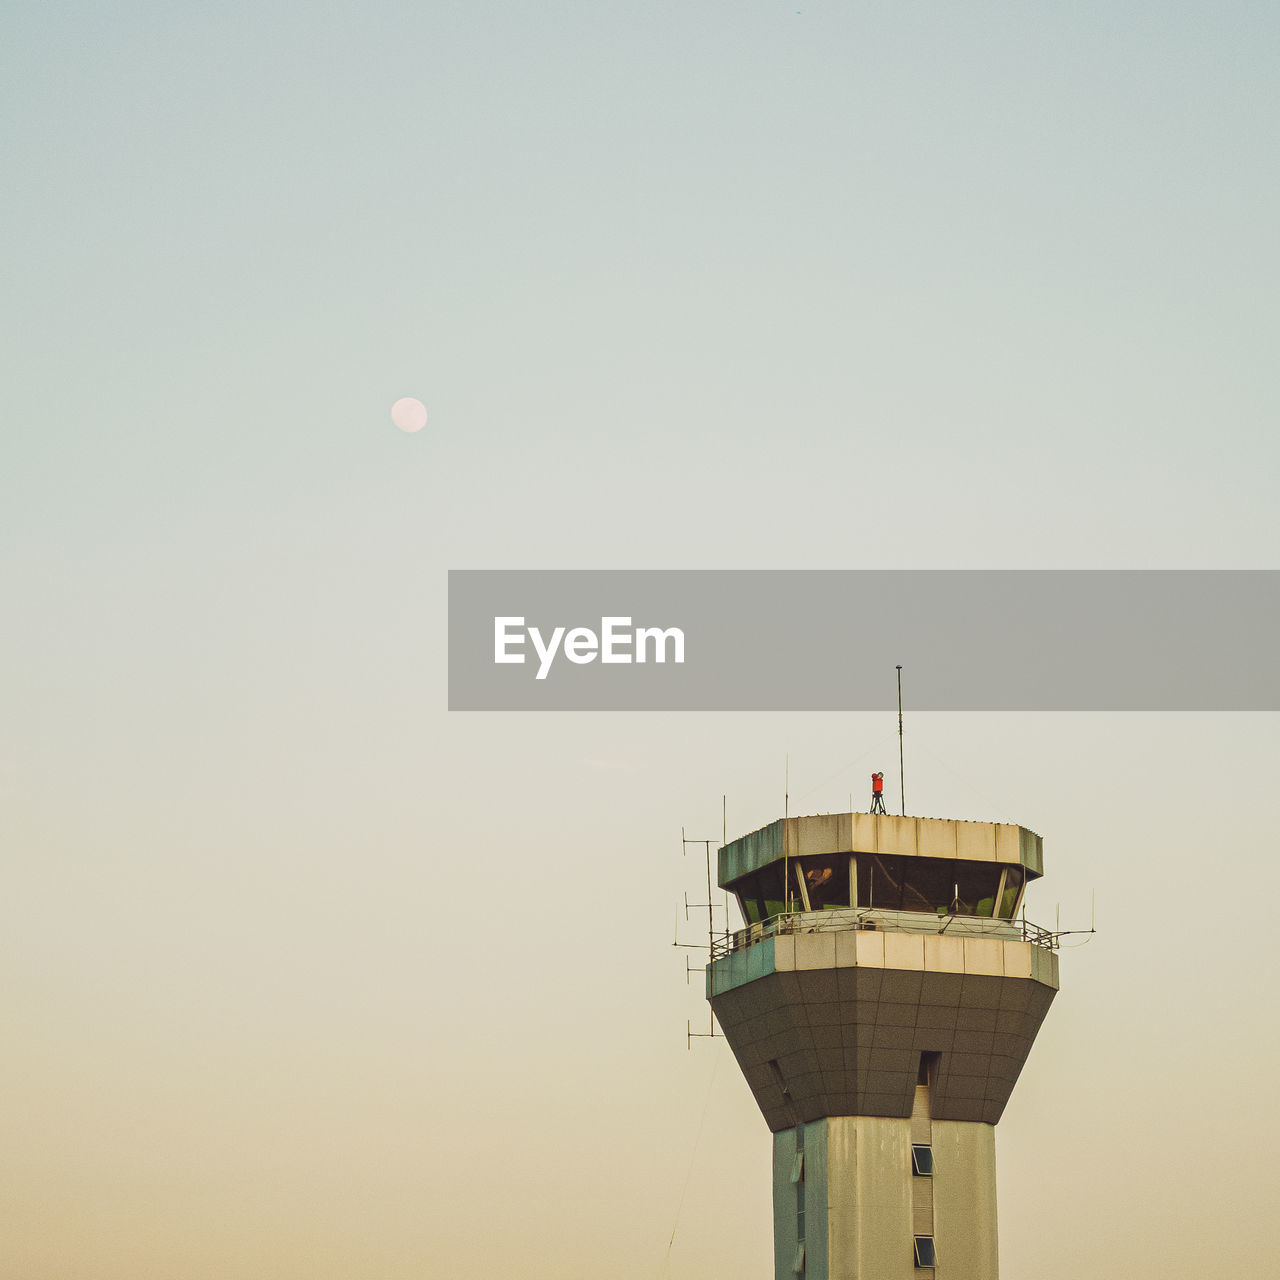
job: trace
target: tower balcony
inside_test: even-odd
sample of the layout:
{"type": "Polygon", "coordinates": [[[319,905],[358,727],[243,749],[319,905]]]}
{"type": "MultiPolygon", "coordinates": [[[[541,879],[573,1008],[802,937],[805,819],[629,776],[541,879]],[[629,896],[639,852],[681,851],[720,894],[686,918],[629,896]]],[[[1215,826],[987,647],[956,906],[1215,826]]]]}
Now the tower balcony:
{"type": "Polygon", "coordinates": [[[716,935],[710,948],[713,964],[768,938],[791,934],[840,932],[852,930],[908,933],[926,936],[981,937],[1023,941],[1051,950],[1057,950],[1057,935],[1021,917],[1012,919],[880,910],[869,908],[831,908],[818,911],[800,909],[783,912],[742,929],[716,935]]]}

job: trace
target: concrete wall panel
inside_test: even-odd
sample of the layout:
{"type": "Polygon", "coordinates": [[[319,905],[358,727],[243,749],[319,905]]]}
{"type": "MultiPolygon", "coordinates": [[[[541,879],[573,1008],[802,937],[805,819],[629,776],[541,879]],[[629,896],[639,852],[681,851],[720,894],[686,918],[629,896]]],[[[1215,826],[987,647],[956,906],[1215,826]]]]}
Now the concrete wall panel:
{"type": "Polygon", "coordinates": [[[1014,828],[1018,832],[1020,847],[1020,859],[1032,874],[1038,876],[1043,875],[1043,839],[1035,833],[1024,828],[1014,828]]]}
{"type": "Polygon", "coordinates": [[[836,963],[836,933],[809,933],[795,935],[795,966],[797,970],[829,968],[834,968],[836,963]]]}
{"type": "Polygon", "coordinates": [[[885,966],[885,934],[878,931],[863,930],[856,933],[856,960],[858,965],[882,968],[885,966]]]}
{"type": "Polygon", "coordinates": [[[1001,824],[996,827],[996,861],[1017,864],[1021,861],[1021,853],[1020,828],[1001,824]]]}
{"type": "Polygon", "coordinates": [[[1004,973],[1005,977],[1028,978],[1033,977],[1033,966],[1032,952],[1034,948],[1030,942],[1009,941],[1003,945],[1003,959],[1004,973]]]}
{"type": "Polygon", "coordinates": [[[885,967],[889,969],[924,970],[924,938],[921,934],[883,933],[884,943],[885,967]]]}
{"type": "Polygon", "coordinates": [[[962,858],[983,861],[997,861],[996,844],[996,824],[976,822],[955,822],[957,845],[957,855],[962,858]]]}
{"type": "Polygon", "coordinates": [[[1036,982],[1043,984],[1056,990],[1058,986],[1058,971],[1057,958],[1055,954],[1041,947],[1034,947],[1032,961],[1032,975],[1036,982]]]}
{"type": "Polygon", "coordinates": [[[850,815],[850,851],[875,852],[878,846],[876,842],[877,818],[871,814],[854,813],[850,815]]]}
{"type": "Polygon", "coordinates": [[[935,1235],[938,1257],[938,1276],[963,1277],[967,1280],[996,1280],[998,1273],[998,1254],[994,1128],[989,1125],[935,1120],[932,1127],[935,1172],[933,1184],[935,1235]]]}
{"type": "Polygon", "coordinates": [[[829,1280],[916,1280],[912,1257],[913,1215],[910,1179],[910,1118],[844,1117],[828,1121],[827,1153],[828,1159],[829,1280]]]}
{"type": "Polygon", "coordinates": [[[831,1215],[829,1207],[830,1121],[825,1119],[816,1124],[806,1125],[805,1136],[806,1167],[818,1171],[819,1177],[810,1182],[806,1189],[806,1263],[805,1280],[831,1280],[829,1243],[831,1215]]]}
{"type": "Polygon", "coordinates": [[[999,939],[975,938],[965,937],[963,941],[964,951],[964,970],[966,974],[1001,976],[1004,972],[1003,957],[1004,941],[999,939]]]}
{"type": "Polygon", "coordinates": [[[824,854],[841,849],[841,815],[817,815],[798,818],[791,824],[793,831],[792,846],[788,851],[789,855],[824,854]]]}
{"type": "Polygon", "coordinates": [[[878,847],[876,851],[886,854],[906,855],[913,856],[917,854],[917,818],[888,815],[878,817],[877,821],[878,847]]]}
{"type": "Polygon", "coordinates": [[[958,856],[957,822],[950,820],[919,818],[917,822],[917,851],[919,856],[935,858],[954,859],[958,856]]]}
{"type": "Polygon", "coordinates": [[[797,1245],[796,1218],[796,1193],[791,1178],[796,1147],[796,1135],[793,1127],[774,1133],[773,1150],[774,1280],[795,1280],[794,1263],[797,1245]]]}
{"type": "Polygon", "coordinates": [[[964,959],[963,938],[934,935],[924,938],[926,969],[943,972],[964,973],[964,959]]]}

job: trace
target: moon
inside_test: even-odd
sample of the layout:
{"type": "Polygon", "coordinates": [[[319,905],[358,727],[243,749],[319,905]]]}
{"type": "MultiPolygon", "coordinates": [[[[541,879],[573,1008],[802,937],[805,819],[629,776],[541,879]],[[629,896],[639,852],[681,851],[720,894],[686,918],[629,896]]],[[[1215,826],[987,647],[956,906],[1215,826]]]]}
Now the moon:
{"type": "Polygon", "coordinates": [[[423,403],[416,398],[405,397],[396,401],[391,409],[391,419],[394,425],[405,433],[417,433],[427,424],[428,412],[423,403]]]}

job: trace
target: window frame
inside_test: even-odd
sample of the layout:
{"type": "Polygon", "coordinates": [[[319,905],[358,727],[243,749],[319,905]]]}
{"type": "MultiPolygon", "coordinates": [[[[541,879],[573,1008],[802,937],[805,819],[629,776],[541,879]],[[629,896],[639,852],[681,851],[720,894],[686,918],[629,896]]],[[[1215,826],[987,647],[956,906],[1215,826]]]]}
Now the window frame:
{"type": "Polygon", "coordinates": [[[937,1267],[936,1247],[933,1235],[915,1235],[913,1248],[914,1264],[917,1269],[932,1269],[937,1267]],[[927,1260],[922,1257],[922,1245],[927,1253],[927,1260]]]}

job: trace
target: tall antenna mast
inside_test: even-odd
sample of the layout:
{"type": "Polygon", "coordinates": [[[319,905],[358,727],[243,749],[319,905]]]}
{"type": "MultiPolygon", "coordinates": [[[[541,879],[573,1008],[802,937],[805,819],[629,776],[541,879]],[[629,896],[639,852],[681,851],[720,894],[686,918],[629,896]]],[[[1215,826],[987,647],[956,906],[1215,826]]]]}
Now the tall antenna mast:
{"type": "Polygon", "coordinates": [[[905,786],[903,740],[902,682],[902,664],[897,664],[898,704],[899,722],[900,758],[900,780],[901,812],[905,817],[905,786]]]}
{"type": "MultiPolygon", "coordinates": [[[[705,905],[708,911],[708,943],[704,944],[680,942],[678,935],[678,921],[673,945],[677,947],[708,950],[710,961],[716,960],[718,947],[714,922],[714,903],[712,890],[711,849],[714,840],[689,838],[682,826],[681,831],[682,852],[686,857],[689,844],[703,844],[705,852],[708,900],[706,904],[689,903],[687,891],[684,896],[685,919],[690,920],[690,909],[705,905]]],[[[692,1038],[718,1038],[714,1007],[711,1014],[709,1031],[705,1033],[694,1033],[691,1029],[691,1022],[687,1022],[687,1045],[691,1048],[692,1038]]],[[[716,974],[712,965],[708,970],[710,992],[715,993],[714,978],[716,974]]],[[[726,903],[725,947],[729,936],[728,918],[726,903]]],[[[686,982],[693,971],[686,960],[686,982]]],[[[727,796],[723,802],[727,813],[727,796]]]]}

